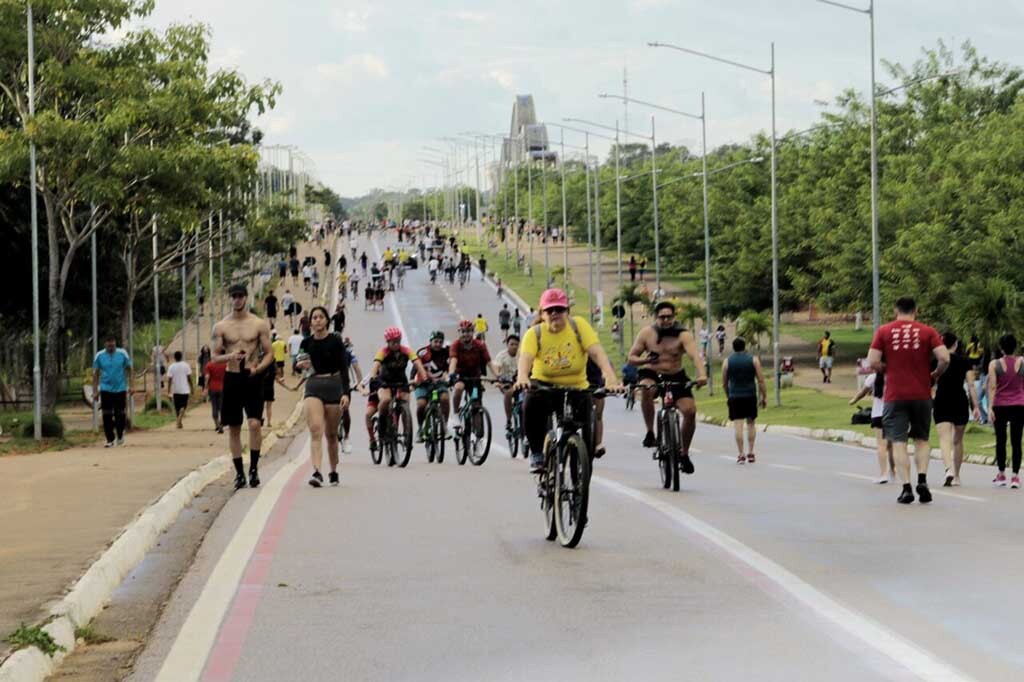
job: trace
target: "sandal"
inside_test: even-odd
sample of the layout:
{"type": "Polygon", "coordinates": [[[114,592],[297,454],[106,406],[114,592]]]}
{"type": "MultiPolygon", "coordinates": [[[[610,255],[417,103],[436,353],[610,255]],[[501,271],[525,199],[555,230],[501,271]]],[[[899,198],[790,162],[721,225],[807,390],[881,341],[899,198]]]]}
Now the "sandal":
{"type": "Polygon", "coordinates": [[[740,465],[745,464],[746,460],[746,456],[742,454],[738,455],[736,463],[740,465]]]}
{"type": "Polygon", "coordinates": [[[747,456],[747,462],[750,463],[754,463],[755,461],[755,454],[750,452],[747,456]]]}

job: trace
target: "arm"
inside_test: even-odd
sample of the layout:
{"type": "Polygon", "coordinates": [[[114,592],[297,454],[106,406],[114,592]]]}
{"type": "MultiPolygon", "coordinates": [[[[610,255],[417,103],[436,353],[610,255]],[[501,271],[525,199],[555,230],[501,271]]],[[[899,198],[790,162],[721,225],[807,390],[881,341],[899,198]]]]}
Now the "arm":
{"type": "Polygon", "coordinates": [[[262,357],[260,362],[252,373],[261,373],[270,367],[274,362],[273,349],[270,337],[270,330],[269,325],[266,321],[262,321],[259,337],[260,344],[262,351],[262,357]]]}
{"type": "Polygon", "coordinates": [[[882,358],[882,351],[872,347],[869,351],[867,359],[869,366],[875,371],[884,373],[885,369],[885,364],[882,358]]]}
{"type": "Polygon", "coordinates": [[[931,374],[932,381],[936,380],[945,372],[949,365],[950,357],[949,350],[943,345],[941,344],[933,349],[932,352],[938,363],[936,368],[931,374]]]}
{"type": "Polygon", "coordinates": [[[696,381],[699,386],[706,385],[708,380],[705,364],[701,360],[699,354],[697,345],[692,335],[685,331],[681,336],[681,342],[686,353],[691,359],[694,364],[697,375],[696,381]]]}
{"type": "Polygon", "coordinates": [[[760,399],[760,405],[763,409],[767,404],[767,394],[766,383],[760,361],[756,356],[753,361],[754,366],[757,379],[760,399]]]}
{"type": "Polygon", "coordinates": [[[852,405],[856,404],[857,402],[868,395],[872,391],[872,387],[865,386],[853,397],[849,400],[849,404],[852,405]]]}
{"type": "Polygon", "coordinates": [[[598,366],[601,370],[606,384],[606,388],[611,391],[616,391],[621,385],[606,353],[600,343],[596,343],[587,348],[587,354],[598,366]]]}
{"type": "Polygon", "coordinates": [[[728,400],[728,358],[722,363],[722,373],[721,377],[724,395],[728,400]]]}
{"type": "Polygon", "coordinates": [[[453,354],[451,354],[449,359],[448,368],[448,374],[452,376],[455,372],[457,367],[457,357],[453,354]]]}
{"type": "Polygon", "coordinates": [[[969,369],[966,374],[965,379],[967,383],[969,401],[970,401],[972,412],[976,420],[980,420],[980,399],[976,392],[975,381],[976,383],[976,377],[973,369],[969,369]]]}
{"type": "Polygon", "coordinates": [[[414,361],[414,366],[416,370],[417,378],[417,382],[424,383],[428,380],[428,376],[424,366],[421,360],[417,357],[414,361]]]}
{"type": "Polygon", "coordinates": [[[99,369],[94,368],[92,374],[92,386],[93,400],[95,401],[98,396],[98,390],[100,378],[101,373],[99,369]]]}
{"type": "Polygon", "coordinates": [[[514,389],[525,389],[529,387],[530,383],[530,374],[532,370],[532,366],[534,361],[534,356],[522,350],[518,353],[517,375],[514,389]]]}
{"type": "MultiPolygon", "coordinates": [[[[996,367],[999,360],[994,360],[990,362],[988,373],[987,388],[988,409],[990,413],[994,413],[994,400],[997,380],[996,377],[996,367]]],[[[994,418],[990,416],[990,422],[994,418]]]]}
{"type": "Polygon", "coordinates": [[[645,331],[641,331],[637,336],[629,351],[628,358],[629,363],[639,367],[648,364],[645,358],[647,351],[645,331]]]}

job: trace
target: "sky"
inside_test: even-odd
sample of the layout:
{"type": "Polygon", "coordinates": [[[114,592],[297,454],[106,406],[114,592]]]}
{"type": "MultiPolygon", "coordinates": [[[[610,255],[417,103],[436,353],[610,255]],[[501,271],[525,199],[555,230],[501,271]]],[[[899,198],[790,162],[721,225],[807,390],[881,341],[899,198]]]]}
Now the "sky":
{"type": "MultiPolygon", "coordinates": [[[[320,180],[343,196],[358,196],[374,188],[439,185],[438,168],[422,163],[423,146],[442,147],[437,138],[469,131],[508,135],[515,94],[533,94],[539,119],[557,123],[570,116],[613,125],[628,116],[629,130],[649,135],[653,113],[658,140],[699,150],[700,122],[642,107],[596,96],[600,93],[622,94],[625,68],[631,97],[698,114],[702,90],[707,98],[708,147],[740,142],[770,128],[769,77],[671,50],[648,47],[647,42],[673,43],[768,70],[771,42],[775,42],[778,134],[812,126],[823,106],[848,87],[867,92],[870,65],[867,16],[808,0],[674,0],[514,0],[503,2],[456,0],[304,0],[295,3],[263,0],[159,0],[146,24],[160,28],[172,23],[203,22],[212,32],[211,63],[240,70],[249,80],[276,79],[285,89],[274,110],[258,120],[268,145],[296,145],[311,159],[320,180]]],[[[893,83],[880,62],[911,63],[940,40],[955,46],[968,39],[989,59],[1024,66],[1024,3],[1005,0],[879,0],[875,9],[879,84],[893,83]]],[[[590,149],[605,158],[609,145],[595,138],[590,149]]],[[[566,144],[582,145],[582,136],[566,132],[566,144]]],[[[558,128],[550,128],[550,139],[558,141],[558,128]]],[[[847,0],[865,8],[868,0],[847,0]]]]}

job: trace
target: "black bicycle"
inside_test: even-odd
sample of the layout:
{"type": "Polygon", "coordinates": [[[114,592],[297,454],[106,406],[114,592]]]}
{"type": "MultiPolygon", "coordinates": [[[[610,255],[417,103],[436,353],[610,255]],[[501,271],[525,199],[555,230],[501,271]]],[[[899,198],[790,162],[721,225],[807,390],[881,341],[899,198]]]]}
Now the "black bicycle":
{"type": "Polygon", "coordinates": [[[523,395],[522,391],[516,391],[513,395],[513,403],[509,423],[506,429],[506,439],[508,443],[508,447],[512,458],[516,458],[521,448],[525,458],[528,451],[523,424],[523,395]]]}
{"type": "Polygon", "coordinates": [[[444,459],[445,443],[447,437],[441,403],[437,386],[431,386],[431,396],[425,411],[422,425],[420,431],[420,437],[426,447],[428,462],[442,463],[444,459]]]}
{"type": "Polygon", "coordinates": [[[530,392],[558,394],[562,397],[561,415],[553,415],[553,427],[546,435],[544,444],[545,468],[538,476],[537,491],[545,521],[546,538],[552,541],[557,537],[562,547],[573,548],[579,544],[586,526],[589,500],[589,487],[592,471],[592,460],[583,431],[593,434],[593,417],[588,424],[581,424],[572,410],[570,396],[587,393],[588,399],[607,397],[612,394],[603,389],[575,389],[534,384],[530,392]]]}
{"type": "Polygon", "coordinates": [[[662,405],[656,416],[656,448],[653,457],[658,463],[661,482],[664,489],[680,490],[679,474],[682,463],[680,455],[682,439],[682,416],[676,407],[674,391],[678,388],[685,390],[696,386],[697,382],[692,380],[684,383],[663,381],[660,376],[658,382],[650,385],[640,385],[640,389],[657,391],[662,400],[662,405]]]}
{"type": "Polygon", "coordinates": [[[407,399],[399,397],[398,388],[391,386],[392,398],[386,414],[379,411],[373,417],[374,428],[377,433],[377,448],[371,447],[371,457],[374,464],[380,464],[386,454],[388,466],[406,467],[409,461],[413,442],[413,425],[407,399]]]}
{"type": "Polygon", "coordinates": [[[453,438],[456,460],[462,466],[468,460],[475,466],[480,466],[485,462],[489,453],[492,436],[492,425],[489,413],[482,403],[482,381],[494,383],[494,380],[483,377],[472,379],[461,379],[466,385],[463,403],[459,413],[459,425],[453,438]]]}

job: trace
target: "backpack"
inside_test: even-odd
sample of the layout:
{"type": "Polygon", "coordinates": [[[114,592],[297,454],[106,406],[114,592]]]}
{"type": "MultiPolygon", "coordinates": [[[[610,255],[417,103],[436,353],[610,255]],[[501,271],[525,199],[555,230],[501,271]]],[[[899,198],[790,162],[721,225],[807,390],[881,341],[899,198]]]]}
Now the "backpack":
{"type": "Polygon", "coordinates": [[[871,424],[871,407],[864,407],[856,411],[851,417],[851,424],[855,425],[858,424],[871,424]]]}
{"type": "MultiPolygon", "coordinates": [[[[581,335],[577,324],[574,317],[569,316],[567,321],[575,334],[577,341],[581,348],[583,347],[581,335]]],[[[537,339],[538,353],[541,347],[541,339],[543,322],[538,322],[532,326],[537,339]]]]}

